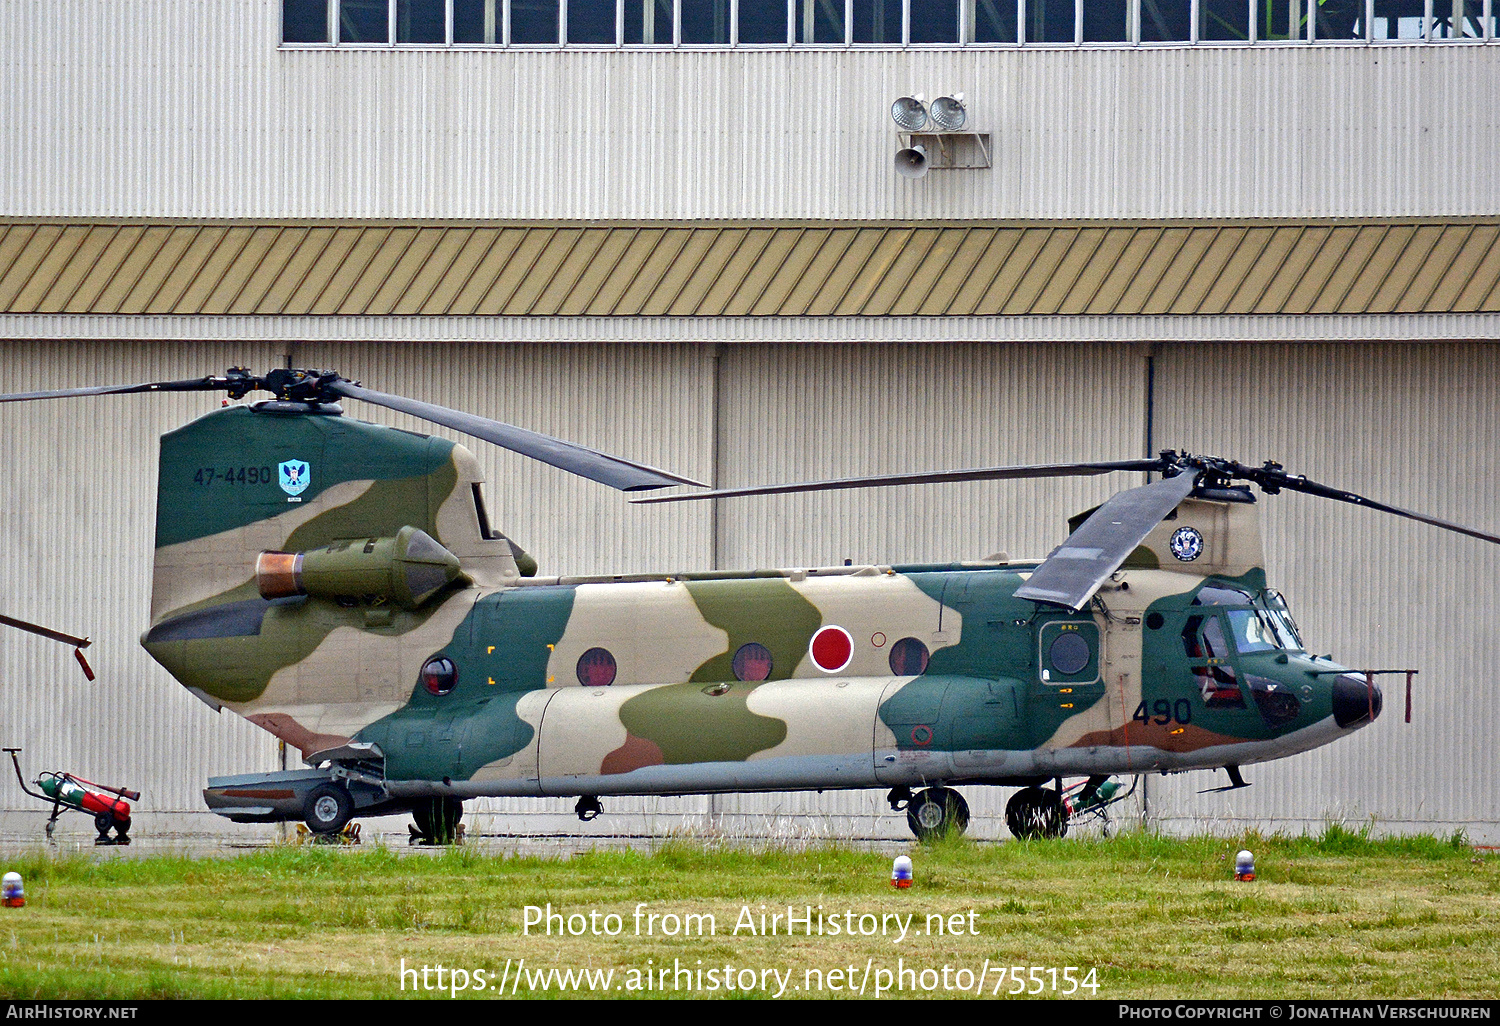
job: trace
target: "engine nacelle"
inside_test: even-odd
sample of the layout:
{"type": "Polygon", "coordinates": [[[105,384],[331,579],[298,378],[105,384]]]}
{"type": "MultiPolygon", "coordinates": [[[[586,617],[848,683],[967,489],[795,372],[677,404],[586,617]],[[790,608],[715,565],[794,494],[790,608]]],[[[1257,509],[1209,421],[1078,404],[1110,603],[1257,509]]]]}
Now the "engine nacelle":
{"type": "Polygon", "coordinates": [[[379,596],[407,609],[418,608],[447,586],[464,577],[459,559],[424,531],[407,525],[394,536],[336,540],[324,548],[302,553],[262,552],[257,559],[256,576],[261,597],[271,599],[308,595],[329,598],[379,596]]]}

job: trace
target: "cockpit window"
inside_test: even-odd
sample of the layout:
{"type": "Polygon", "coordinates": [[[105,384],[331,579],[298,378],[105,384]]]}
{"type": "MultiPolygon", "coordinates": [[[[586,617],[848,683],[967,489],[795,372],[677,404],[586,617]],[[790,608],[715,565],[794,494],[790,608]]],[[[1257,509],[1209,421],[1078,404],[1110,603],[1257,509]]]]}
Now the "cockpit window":
{"type": "Polygon", "coordinates": [[[1276,626],[1279,634],[1283,640],[1283,647],[1292,650],[1300,651],[1303,647],[1294,623],[1286,613],[1276,610],[1271,610],[1266,614],[1276,626]]]}
{"type": "Polygon", "coordinates": [[[1215,616],[1209,616],[1204,623],[1203,632],[1205,655],[1211,658],[1216,657],[1221,658],[1228,657],[1229,649],[1224,637],[1219,618],[1215,616]]]}
{"type": "Polygon", "coordinates": [[[1247,593],[1224,585],[1216,584],[1210,584],[1202,587],[1193,601],[1193,605],[1215,605],[1248,606],[1252,604],[1251,596],[1247,593]]]}
{"type": "Polygon", "coordinates": [[[1245,702],[1232,667],[1225,665],[1216,665],[1211,667],[1194,667],[1193,671],[1206,707],[1211,708],[1245,708],[1245,702]]]}
{"type": "Polygon", "coordinates": [[[1303,646],[1297,626],[1290,613],[1284,598],[1280,593],[1273,590],[1267,590],[1264,597],[1269,608],[1268,613],[1273,622],[1277,625],[1280,634],[1289,649],[1301,651],[1303,646]]]}
{"type": "Polygon", "coordinates": [[[1228,615],[1237,650],[1241,653],[1251,653],[1272,650],[1280,647],[1277,634],[1268,617],[1260,611],[1251,609],[1245,610],[1229,610],[1228,615]]]}
{"type": "Polygon", "coordinates": [[[1204,654],[1199,634],[1203,618],[1200,616],[1188,617],[1182,633],[1182,638],[1185,654],[1191,658],[1202,658],[1204,654]]]}
{"type": "Polygon", "coordinates": [[[1247,682],[1258,709],[1268,725],[1274,726],[1282,726],[1295,720],[1301,712],[1301,704],[1285,683],[1253,675],[1247,675],[1247,682]]]}
{"type": "Polygon", "coordinates": [[[1207,616],[1192,616],[1188,618],[1182,633],[1185,654],[1191,658],[1204,658],[1211,659],[1228,657],[1229,651],[1218,617],[1213,615],[1207,616]]]}

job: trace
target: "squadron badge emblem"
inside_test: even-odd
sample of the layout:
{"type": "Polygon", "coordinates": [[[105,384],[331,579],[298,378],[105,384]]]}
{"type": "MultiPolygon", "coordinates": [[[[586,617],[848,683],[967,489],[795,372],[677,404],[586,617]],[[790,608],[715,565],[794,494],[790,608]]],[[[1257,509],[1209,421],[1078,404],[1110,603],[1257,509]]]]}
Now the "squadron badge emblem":
{"type": "Polygon", "coordinates": [[[296,496],[305,491],[310,482],[309,463],[295,459],[278,464],[280,488],[289,496],[296,496]]]}
{"type": "Polygon", "coordinates": [[[1174,557],[1183,562],[1192,561],[1199,557],[1203,550],[1203,538],[1200,532],[1192,527],[1182,527],[1175,532],[1170,539],[1169,548],[1174,557]]]}

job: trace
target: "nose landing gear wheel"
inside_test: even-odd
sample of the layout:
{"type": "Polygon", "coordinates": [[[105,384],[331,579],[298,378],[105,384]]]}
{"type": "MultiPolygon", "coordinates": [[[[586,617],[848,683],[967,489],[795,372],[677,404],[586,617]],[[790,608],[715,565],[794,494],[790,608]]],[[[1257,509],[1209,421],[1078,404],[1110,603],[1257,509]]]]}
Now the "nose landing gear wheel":
{"type": "Polygon", "coordinates": [[[338,833],[348,822],[354,810],[353,801],[347,790],[336,784],[329,783],[320,785],[309,794],[304,808],[305,822],[311,832],[325,835],[338,833]]]}
{"type": "Polygon", "coordinates": [[[1047,838],[1059,838],[1067,834],[1067,816],[1061,797],[1057,792],[1033,786],[1022,789],[1012,796],[1006,805],[1005,819],[1007,826],[1017,839],[1047,838]]]}
{"type": "Polygon", "coordinates": [[[942,787],[934,787],[920,792],[909,801],[906,810],[909,827],[920,841],[953,833],[963,835],[969,821],[969,810],[965,801],[958,792],[942,787]]]}

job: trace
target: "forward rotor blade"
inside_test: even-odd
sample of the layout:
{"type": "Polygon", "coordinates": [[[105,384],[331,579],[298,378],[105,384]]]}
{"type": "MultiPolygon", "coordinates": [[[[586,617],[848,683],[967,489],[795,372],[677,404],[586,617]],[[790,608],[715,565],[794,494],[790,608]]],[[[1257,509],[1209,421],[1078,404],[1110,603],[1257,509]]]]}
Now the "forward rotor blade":
{"type": "Polygon", "coordinates": [[[0,625],[10,626],[42,637],[72,645],[77,649],[88,647],[92,643],[89,639],[76,637],[38,625],[6,616],[0,615],[0,625]]]}
{"type": "Polygon", "coordinates": [[[630,500],[637,504],[687,501],[755,495],[780,494],[886,486],[1011,479],[1076,476],[1092,476],[1118,471],[1161,471],[1164,465],[1160,459],[1086,463],[1011,466],[948,471],[883,475],[791,484],[747,487],[695,493],[677,494],[630,500]]]}
{"type": "Polygon", "coordinates": [[[1500,545],[1500,536],[1480,531],[1469,527],[1386,504],[1354,493],[1319,484],[1300,477],[1277,475],[1273,485],[1280,488],[1332,499],[1388,513],[1500,545]]]}
{"type": "Polygon", "coordinates": [[[224,389],[228,379],[206,377],[200,379],[166,382],[156,382],[116,386],[101,386],[0,395],[0,402],[12,402],[85,396],[162,392],[208,391],[224,389]]]}
{"type": "Polygon", "coordinates": [[[1194,490],[1199,474],[1191,471],[1116,494],[1102,505],[1048,557],[1015,594],[1020,598],[1060,605],[1076,611],[1082,608],[1097,590],[1159,523],[1194,490]]]}
{"type": "Polygon", "coordinates": [[[333,392],[346,397],[365,401],[451,428],[594,481],[625,491],[632,491],[686,484],[704,487],[700,482],[526,429],[408,398],[381,393],[340,379],[329,386],[333,392]]]}

